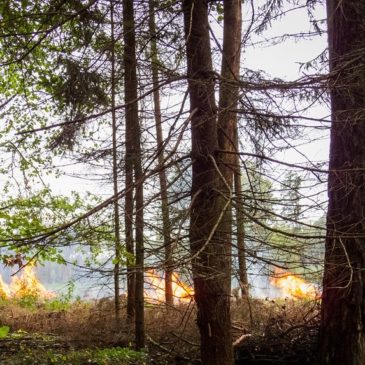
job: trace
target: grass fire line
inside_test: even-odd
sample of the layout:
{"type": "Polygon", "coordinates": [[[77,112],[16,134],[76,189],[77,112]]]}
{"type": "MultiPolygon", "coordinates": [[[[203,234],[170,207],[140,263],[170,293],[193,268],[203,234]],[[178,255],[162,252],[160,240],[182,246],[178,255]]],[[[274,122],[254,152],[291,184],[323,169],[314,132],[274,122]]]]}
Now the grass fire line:
{"type": "Polygon", "coordinates": [[[34,265],[28,263],[20,272],[20,273],[12,277],[10,284],[6,284],[0,276],[0,297],[4,299],[13,299],[11,298],[19,299],[31,296],[40,299],[51,299],[55,297],[54,293],[46,289],[41,282],[37,279],[34,265]]]}
{"type": "MultiPolygon", "coordinates": [[[[165,299],[165,282],[164,277],[160,275],[156,270],[148,270],[146,273],[146,280],[149,284],[149,288],[145,290],[145,296],[148,302],[155,304],[164,303],[165,299]]],[[[172,275],[172,286],[173,292],[174,302],[180,304],[185,303],[189,303],[192,299],[194,295],[194,289],[190,286],[182,281],[179,276],[175,271],[172,275]]]]}
{"type": "Polygon", "coordinates": [[[275,273],[270,279],[270,284],[280,290],[284,298],[292,299],[293,300],[308,299],[308,300],[320,298],[320,293],[318,289],[315,284],[308,282],[302,278],[290,272],[285,271],[280,269],[275,269],[275,273]]]}

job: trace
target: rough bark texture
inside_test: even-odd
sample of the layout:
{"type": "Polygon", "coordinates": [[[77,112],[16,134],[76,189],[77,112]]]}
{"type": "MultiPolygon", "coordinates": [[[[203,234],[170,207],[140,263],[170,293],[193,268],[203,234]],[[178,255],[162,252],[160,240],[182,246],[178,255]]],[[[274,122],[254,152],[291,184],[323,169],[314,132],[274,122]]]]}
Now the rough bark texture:
{"type": "Polygon", "coordinates": [[[172,306],[173,304],[173,296],[172,277],[173,271],[172,252],[171,229],[167,190],[167,184],[166,173],[164,167],[164,142],[162,128],[162,124],[160,100],[160,93],[158,88],[159,82],[158,59],[158,54],[156,36],[156,29],[154,11],[154,0],[149,0],[149,8],[150,12],[149,19],[149,29],[151,40],[151,62],[153,85],[154,112],[156,128],[157,148],[159,171],[160,192],[161,200],[162,222],[163,228],[162,226],[163,241],[165,253],[165,261],[164,265],[165,269],[165,299],[167,305],[172,306]]]}
{"type": "MultiPolygon", "coordinates": [[[[116,81],[115,78],[115,48],[114,25],[114,5],[113,0],[110,1],[111,12],[111,34],[112,42],[111,61],[112,65],[111,76],[112,112],[112,129],[113,161],[113,188],[114,196],[117,196],[118,192],[118,181],[117,146],[117,124],[115,108],[116,81]]],[[[115,256],[116,262],[114,266],[114,287],[115,309],[116,324],[118,329],[120,326],[121,317],[120,294],[120,264],[119,262],[121,255],[120,220],[119,207],[119,203],[118,199],[115,199],[114,204],[114,221],[115,243],[115,256]]]]}
{"type": "MultiPolygon", "coordinates": [[[[137,91],[134,86],[137,81],[136,78],[135,65],[131,48],[134,49],[133,43],[133,39],[131,40],[130,26],[126,18],[127,9],[128,1],[123,1],[123,20],[124,40],[125,48],[123,60],[125,73],[124,75],[125,99],[126,106],[125,113],[125,186],[126,190],[125,199],[125,231],[126,249],[129,255],[129,261],[127,265],[127,316],[129,321],[132,322],[135,316],[135,278],[134,257],[135,259],[133,232],[133,212],[134,208],[133,195],[133,168],[134,164],[133,159],[133,125],[136,112],[138,118],[138,112],[136,104],[131,102],[137,98],[137,91]]],[[[133,16],[133,7],[132,14],[133,16]]]]}
{"type": "Polygon", "coordinates": [[[134,321],[135,311],[135,277],[134,260],[135,254],[134,250],[133,227],[133,210],[134,206],[133,199],[133,162],[130,155],[131,147],[131,130],[130,132],[126,126],[125,169],[125,186],[126,186],[124,219],[125,229],[125,238],[126,250],[129,256],[127,266],[127,317],[129,322],[134,321]]]}
{"type": "MultiPolygon", "coordinates": [[[[242,209],[241,179],[240,172],[240,162],[239,155],[234,153],[239,151],[237,117],[236,113],[239,95],[239,87],[238,83],[240,70],[241,38],[242,19],[241,10],[241,0],[224,1],[224,32],[222,62],[219,105],[218,128],[218,139],[219,147],[222,151],[233,152],[233,153],[221,153],[219,166],[228,185],[232,188],[232,179],[234,179],[234,187],[236,195],[236,213],[237,223],[236,230],[238,253],[240,286],[242,290],[242,295],[247,295],[248,289],[247,275],[245,257],[244,228],[242,209]]],[[[226,215],[226,231],[230,232],[232,225],[231,206],[226,215]]]]}
{"type": "MultiPolygon", "coordinates": [[[[197,321],[201,337],[201,357],[203,365],[233,365],[233,357],[230,312],[231,248],[231,207],[233,170],[226,154],[218,151],[226,149],[234,149],[232,120],[227,109],[230,105],[230,101],[221,100],[220,107],[222,114],[219,118],[219,135],[217,128],[217,110],[214,97],[215,77],[213,72],[210,46],[207,1],[197,1],[185,0],[184,5],[184,14],[189,83],[190,106],[193,113],[191,121],[192,139],[192,198],[190,232],[190,238],[195,295],[198,311],[197,321]],[[224,129],[228,134],[222,136],[224,129]]],[[[235,4],[239,6],[240,1],[225,1],[225,12],[235,4]]],[[[230,13],[224,13],[230,21],[235,21],[230,13]]],[[[223,62],[229,58],[232,52],[228,50],[223,62]]],[[[224,77],[230,78],[232,74],[227,72],[224,77]]],[[[225,33],[225,43],[230,39],[225,33]]],[[[227,84],[223,81],[221,87],[227,84]]],[[[226,70],[227,65],[221,69],[226,70]]]]}
{"type": "Polygon", "coordinates": [[[233,171],[235,170],[236,160],[234,152],[236,152],[236,140],[237,114],[231,110],[237,110],[237,106],[239,93],[239,86],[237,80],[239,80],[241,41],[241,0],[224,1],[224,30],[223,45],[222,64],[220,86],[219,105],[218,128],[218,138],[219,148],[223,151],[232,152],[228,153],[221,152],[219,163],[220,169],[226,181],[228,186],[232,187],[233,175],[233,171]]]}
{"type": "Polygon", "coordinates": [[[135,186],[136,214],[135,224],[136,234],[135,287],[135,336],[136,348],[140,349],[144,347],[145,340],[144,321],[144,252],[143,231],[144,227],[143,194],[143,183],[142,179],[143,175],[142,167],[141,146],[141,132],[138,115],[138,106],[137,99],[138,93],[136,51],[135,26],[133,0],[123,0],[123,20],[124,42],[124,60],[125,82],[126,123],[126,134],[129,145],[131,149],[129,157],[132,161],[134,169],[135,186]]]}
{"type": "MultiPolygon", "coordinates": [[[[243,209],[242,186],[240,168],[240,159],[238,154],[236,160],[236,169],[234,173],[235,201],[236,199],[236,232],[237,240],[238,262],[238,277],[240,282],[241,294],[244,299],[249,295],[249,288],[247,272],[246,257],[245,234],[244,220],[243,209]]],[[[237,152],[239,151],[237,142],[237,152]]]]}
{"type": "Polygon", "coordinates": [[[330,67],[332,75],[331,91],[332,117],[330,156],[329,193],[329,203],[327,221],[327,233],[325,263],[325,273],[323,283],[322,318],[320,341],[321,364],[342,365],[365,365],[365,331],[364,326],[365,304],[365,224],[364,216],[365,206],[365,109],[365,2],[356,0],[327,0],[328,12],[330,67]]]}

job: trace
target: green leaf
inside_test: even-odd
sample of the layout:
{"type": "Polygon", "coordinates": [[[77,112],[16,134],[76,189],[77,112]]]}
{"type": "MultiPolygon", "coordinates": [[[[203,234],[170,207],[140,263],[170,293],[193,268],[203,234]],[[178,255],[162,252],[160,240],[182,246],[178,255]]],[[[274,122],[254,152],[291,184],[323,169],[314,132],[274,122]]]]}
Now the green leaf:
{"type": "Polygon", "coordinates": [[[10,330],[10,327],[6,326],[1,326],[0,329],[0,339],[6,338],[7,337],[10,330]]]}

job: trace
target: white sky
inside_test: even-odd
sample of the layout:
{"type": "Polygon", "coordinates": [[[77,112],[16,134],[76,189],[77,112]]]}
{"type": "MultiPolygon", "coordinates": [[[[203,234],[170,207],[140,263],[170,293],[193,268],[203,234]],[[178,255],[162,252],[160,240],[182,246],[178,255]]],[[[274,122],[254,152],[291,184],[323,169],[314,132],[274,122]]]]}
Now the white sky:
{"type": "MultiPolygon", "coordinates": [[[[268,75],[288,80],[294,80],[300,77],[299,68],[299,63],[307,62],[320,54],[326,47],[327,38],[324,34],[322,37],[316,37],[311,40],[301,40],[297,42],[293,40],[288,40],[280,43],[273,46],[269,46],[269,41],[265,47],[259,45],[251,47],[244,51],[242,59],[242,66],[249,69],[265,71],[268,75]]],[[[81,193],[88,191],[107,197],[112,193],[112,186],[101,185],[95,182],[82,179],[74,178],[65,175],[58,178],[49,176],[44,179],[51,187],[55,194],[68,195],[73,191],[81,193]]],[[[257,40],[285,34],[296,33],[309,30],[309,22],[306,9],[301,9],[288,14],[283,18],[273,22],[271,29],[265,32],[262,36],[258,36],[257,40]]],[[[310,161],[326,161],[328,157],[329,142],[328,139],[328,131],[323,132],[313,131],[307,138],[311,143],[302,144],[307,140],[297,141],[294,144],[301,144],[297,149],[307,157],[310,161]],[[317,140],[320,136],[321,140],[317,140]]],[[[277,158],[292,163],[302,163],[306,160],[301,154],[292,150],[278,154],[277,158]]],[[[325,106],[316,106],[307,115],[315,118],[328,116],[329,112],[325,106]]],[[[76,165],[65,169],[66,173],[81,172],[85,172],[85,168],[76,165]]],[[[320,8],[316,14],[317,18],[325,18],[325,8],[320,8]]],[[[90,169],[87,173],[93,173],[90,169]]]]}
{"type": "MultiPolygon", "coordinates": [[[[242,66],[249,69],[265,71],[268,75],[288,80],[295,80],[300,76],[299,69],[299,63],[306,62],[318,56],[326,47],[326,34],[321,37],[317,36],[311,40],[304,40],[296,41],[290,39],[273,46],[268,41],[265,46],[259,45],[251,47],[244,51],[242,59],[242,66]]],[[[301,9],[287,13],[284,17],[272,22],[272,27],[261,35],[257,36],[257,40],[267,39],[285,34],[297,33],[301,31],[309,31],[310,25],[306,9],[301,9]]],[[[67,195],[70,191],[74,190],[80,192],[90,191],[107,194],[112,192],[107,186],[81,179],[74,178],[67,176],[63,176],[59,178],[47,178],[55,193],[67,195]]],[[[312,143],[305,143],[308,141],[297,141],[293,144],[301,144],[298,150],[306,156],[309,160],[318,161],[328,160],[328,131],[325,132],[311,131],[308,138],[312,143]],[[318,141],[319,137],[323,138],[318,141]]],[[[289,152],[287,151],[279,155],[279,159],[292,163],[298,163],[305,162],[305,158],[293,150],[289,152]]],[[[325,106],[320,107],[316,106],[307,115],[315,118],[328,116],[329,112],[325,106]]],[[[316,19],[325,19],[325,9],[319,7],[316,13],[316,19]]],[[[83,170],[78,167],[72,167],[65,170],[68,172],[78,172],[83,170]]]]}

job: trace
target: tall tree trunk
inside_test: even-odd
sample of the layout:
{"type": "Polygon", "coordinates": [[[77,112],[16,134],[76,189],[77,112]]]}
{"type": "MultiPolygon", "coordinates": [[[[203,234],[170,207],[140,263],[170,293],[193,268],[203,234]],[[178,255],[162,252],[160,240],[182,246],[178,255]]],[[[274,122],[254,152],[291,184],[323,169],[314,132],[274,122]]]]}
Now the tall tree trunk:
{"type": "Polygon", "coordinates": [[[142,180],[143,174],[140,141],[140,137],[141,133],[139,123],[136,127],[135,136],[136,148],[135,171],[135,178],[137,183],[136,188],[136,264],[136,274],[135,311],[135,323],[136,349],[139,350],[145,347],[145,334],[144,311],[144,207],[143,184],[142,180]]]}
{"type": "MultiPolygon", "coordinates": [[[[125,113],[125,187],[126,191],[125,198],[125,230],[126,250],[128,254],[127,263],[127,316],[129,323],[133,322],[135,315],[135,286],[136,281],[135,272],[135,258],[133,232],[133,217],[134,205],[133,196],[134,188],[133,179],[134,157],[134,150],[133,146],[134,132],[133,132],[136,115],[138,119],[138,112],[137,105],[131,102],[137,98],[137,93],[135,85],[137,81],[136,79],[135,64],[133,56],[134,45],[133,47],[134,37],[131,39],[130,25],[128,23],[128,13],[131,11],[128,9],[129,1],[123,0],[123,20],[124,42],[124,52],[123,56],[124,70],[124,94],[126,106],[125,113]]],[[[132,5],[132,16],[133,14],[133,3],[132,5]]]]}
{"type": "MultiPolygon", "coordinates": [[[[111,86],[112,108],[112,144],[113,152],[112,150],[113,180],[113,186],[114,196],[116,197],[118,193],[118,177],[117,154],[117,125],[115,107],[116,82],[115,77],[115,46],[114,23],[114,0],[110,0],[111,22],[111,40],[112,44],[111,55],[111,86]]],[[[119,328],[121,323],[120,291],[120,266],[121,248],[120,225],[119,202],[117,198],[114,201],[114,220],[115,242],[115,254],[114,277],[115,314],[117,328],[119,328]]]]}
{"type": "MultiPolygon", "coordinates": [[[[218,135],[219,147],[221,151],[220,166],[223,175],[229,186],[232,187],[232,179],[234,179],[234,186],[236,194],[237,239],[240,280],[240,285],[242,289],[242,294],[248,288],[246,267],[245,263],[244,230],[242,208],[242,202],[240,172],[240,162],[239,155],[234,153],[239,151],[237,113],[236,113],[239,96],[239,84],[238,84],[240,69],[241,41],[242,18],[241,11],[241,1],[237,0],[232,0],[228,1],[224,1],[224,30],[222,64],[219,106],[218,129],[218,135]],[[233,153],[225,153],[225,151],[233,153]]],[[[232,221],[231,206],[227,212],[227,232],[231,233],[232,221]]]]}
{"type": "Polygon", "coordinates": [[[125,199],[125,210],[124,217],[126,250],[128,254],[127,263],[127,318],[129,323],[133,322],[135,315],[135,270],[134,266],[135,262],[135,257],[133,233],[133,212],[134,208],[133,195],[133,171],[132,148],[131,144],[132,134],[130,128],[126,122],[126,129],[125,136],[126,140],[125,145],[125,186],[126,190],[125,199]]]}
{"type": "MultiPolygon", "coordinates": [[[[201,357],[203,365],[233,365],[233,357],[230,311],[231,255],[231,229],[232,223],[231,208],[233,173],[233,164],[230,154],[224,154],[222,150],[234,150],[234,122],[228,110],[233,105],[221,95],[219,123],[219,135],[217,128],[217,111],[214,94],[215,84],[210,45],[207,1],[184,0],[184,14],[190,98],[190,106],[193,113],[191,118],[192,140],[192,198],[190,230],[190,239],[195,295],[198,311],[198,322],[201,338],[201,357]]],[[[240,8],[240,1],[225,1],[224,5],[226,21],[235,21],[232,31],[236,32],[237,23],[233,13],[240,8]]],[[[222,62],[222,72],[226,72],[227,67],[233,70],[230,47],[227,43],[229,36],[226,32],[229,27],[226,23],[224,41],[226,49],[222,62]]],[[[223,78],[232,78],[227,72],[223,78]]],[[[228,85],[223,79],[221,87],[228,85]]]]}
{"type": "Polygon", "coordinates": [[[124,60],[125,82],[126,123],[129,133],[126,138],[130,138],[131,148],[131,158],[133,162],[136,191],[135,197],[136,203],[136,213],[135,224],[136,232],[135,237],[136,245],[135,278],[135,336],[136,348],[140,349],[144,347],[145,340],[144,321],[144,244],[143,240],[144,220],[144,213],[143,184],[142,180],[143,174],[142,168],[141,145],[141,132],[138,115],[138,104],[137,100],[138,94],[137,71],[135,30],[134,9],[133,0],[123,0],[123,20],[124,42],[124,60]]]}
{"type": "Polygon", "coordinates": [[[322,304],[322,318],[320,336],[320,344],[321,364],[342,365],[365,365],[365,240],[364,236],[365,228],[364,212],[365,208],[364,184],[365,180],[365,50],[365,2],[354,0],[327,0],[328,15],[330,68],[332,76],[331,91],[332,118],[328,191],[329,201],[327,220],[327,233],[322,304]]]}
{"type": "MultiPolygon", "coordinates": [[[[235,200],[236,198],[236,234],[237,240],[238,262],[238,276],[240,284],[242,298],[246,298],[249,294],[249,288],[247,272],[246,259],[245,234],[244,220],[243,209],[242,186],[241,178],[240,159],[238,153],[236,156],[236,168],[234,172],[235,200]]],[[[238,143],[237,144],[237,152],[239,152],[238,143]]]]}
{"type": "Polygon", "coordinates": [[[154,0],[149,0],[149,29],[151,40],[151,62],[153,85],[154,111],[156,128],[159,178],[162,216],[162,229],[165,254],[165,299],[168,306],[173,306],[173,295],[172,278],[173,270],[172,253],[171,230],[168,201],[166,173],[164,167],[164,144],[162,128],[162,124],[160,100],[160,95],[158,87],[159,83],[158,58],[158,53],[156,37],[156,29],[154,11],[154,0]]]}

